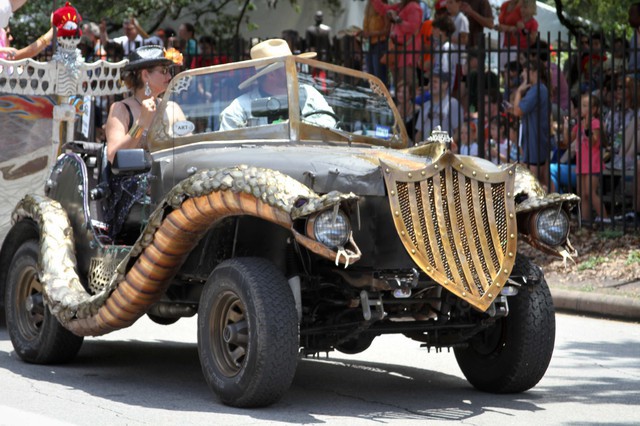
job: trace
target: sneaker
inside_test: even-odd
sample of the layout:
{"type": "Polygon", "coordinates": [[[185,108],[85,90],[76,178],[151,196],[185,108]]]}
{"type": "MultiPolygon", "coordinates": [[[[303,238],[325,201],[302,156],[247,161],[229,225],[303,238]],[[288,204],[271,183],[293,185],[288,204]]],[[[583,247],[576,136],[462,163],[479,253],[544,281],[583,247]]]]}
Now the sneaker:
{"type": "Polygon", "coordinates": [[[600,223],[607,224],[611,223],[611,218],[605,217],[601,217],[599,216],[594,219],[594,223],[598,224],[600,223]]]}
{"type": "Polygon", "coordinates": [[[640,216],[638,216],[636,212],[631,211],[621,215],[617,215],[613,217],[616,222],[624,222],[622,221],[632,222],[636,220],[636,218],[640,218],[640,216]]]}

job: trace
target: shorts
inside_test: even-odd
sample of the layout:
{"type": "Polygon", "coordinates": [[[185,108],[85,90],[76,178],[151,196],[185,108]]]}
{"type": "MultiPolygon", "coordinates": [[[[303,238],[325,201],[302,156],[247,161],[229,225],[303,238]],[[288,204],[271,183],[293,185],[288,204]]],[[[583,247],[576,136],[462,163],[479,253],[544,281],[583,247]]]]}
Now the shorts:
{"type": "Polygon", "coordinates": [[[0,28],[6,28],[9,24],[9,19],[13,16],[12,6],[9,0],[0,0],[0,28]]]}

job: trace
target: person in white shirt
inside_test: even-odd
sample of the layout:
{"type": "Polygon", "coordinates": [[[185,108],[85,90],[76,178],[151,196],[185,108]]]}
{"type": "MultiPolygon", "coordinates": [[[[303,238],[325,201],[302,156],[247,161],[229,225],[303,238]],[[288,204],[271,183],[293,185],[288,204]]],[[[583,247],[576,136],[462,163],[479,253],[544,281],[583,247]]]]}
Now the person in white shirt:
{"type": "Polygon", "coordinates": [[[451,74],[446,72],[432,73],[429,88],[431,95],[431,99],[422,105],[422,109],[416,124],[416,130],[415,143],[419,144],[428,138],[436,126],[440,126],[442,131],[447,131],[451,136],[455,133],[460,124],[460,105],[457,99],[450,97],[449,92],[449,83],[451,78],[451,74]]]}
{"type": "MultiPolygon", "coordinates": [[[[231,130],[246,127],[264,125],[272,123],[276,120],[288,118],[287,99],[287,84],[285,71],[282,62],[270,64],[259,69],[257,73],[240,84],[239,89],[243,90],[253,85],[252,89],[235,99],[222,112],[220,116],[220,131],[231,130]],[[253,116],[252,109],[258,99],[264,99],[268,104],[264,110],[270,109],[275,112],[282,111],[285,116],[279,117],[253,116]],[[285,94],[285,98],[278,97],[285,94]]],[[[313,87],[307,84],[300,84],[300,95],[301,114],[304,122],[328,128],[335,128],[337,123],[332,116],[333,110],[321,94],[313,87]],[[315,115],[314,111],[319,111],[315,115]]],[[[250,53],[252,59],[288,56],[293,55],[285,40],[279,39],[271,39],[260,43],[253,47],[250,53]]],[[[304,57],[310,58],[316,56],[316,52],[308,52],[298,55],[304,57]]]]}
{"type": "Polygon", "coordinates": [[[109,41],[106,28],[106,20],[103,19],[100,24],[100,37],[101,45],[104,46],[110,41],[120,44],[123,48],[125,56],[127,56],[138,48],[144,44],[144,37],[139,32],[139,27],[135,18],[131,17],[124,20],[123,23],[123,27],[124,35],[115,38],[109,41]]]}

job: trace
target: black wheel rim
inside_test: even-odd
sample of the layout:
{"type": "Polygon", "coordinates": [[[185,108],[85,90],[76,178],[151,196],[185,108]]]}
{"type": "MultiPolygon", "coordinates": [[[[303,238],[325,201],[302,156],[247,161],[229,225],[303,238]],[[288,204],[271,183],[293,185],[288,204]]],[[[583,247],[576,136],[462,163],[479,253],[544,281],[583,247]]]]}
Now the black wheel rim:
{"type": "Polygon", "coordinates": [[[499,352],[504,344],[506,329],[506,323],[503,318],[495,324],[473,338],[471,346],[478,354],[486,356],[492,355],[499,352]]]}
{"type": "Polygon", "coordinates": [[[249,332],[245,306],[241,299],[233,292],[228,291],[221,294],[216,300],[212,307],[212,313],[209,326],[212,334],[211,339],[214,359],[220,371],[226,376],[231,377],[239,373],[243,367],[248,349],[248,338],[249,332]]]}
{"type": "Polygon", "coordinates": [[[39,336],[45,317],[42,290],[42,286],[38,279],[37,269],[33,266],[28,266],[21,271],[18,278],[15,305],[16,325],[21,335],[28,340],[34,340],[39,336]]]}

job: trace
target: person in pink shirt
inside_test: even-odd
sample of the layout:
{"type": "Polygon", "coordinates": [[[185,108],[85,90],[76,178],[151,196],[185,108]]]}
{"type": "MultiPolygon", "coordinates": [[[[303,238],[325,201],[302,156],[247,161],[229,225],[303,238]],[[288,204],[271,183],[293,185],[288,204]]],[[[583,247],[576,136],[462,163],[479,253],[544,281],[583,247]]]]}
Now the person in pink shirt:
{"type": "Polygon", "coordinates": [[[26,0],[0,0],[0,59],[13,59],[17,52],[17,49],[10,47],[12,39],[9,27],[9,20],[12,16],[14,12],[26,3],[26,0]]]}
{"type": "Polygon", "coordinates": [[[12,38],[9,26],[5,29],[0,27],[0,59],[13,59],[17,51],[17,49],[10,47],[11,42],[13,38],[12,38]]]}
{"type": "Polygon", "coordinates": [[[412,80],[416,78],[417,74],[417,68],[420,59],[421,43],[421,38],[419,32],[422,22],[422,10],[419,4],[416,0],[404,0],[394,5],[386,4],[381,0],[372,0],[374,9],[381,15],[387,15],[391,22],[389,50],[386,56],[386,64],[390,68],[395,85],[399,80],[412,80]]]}
{"type": "MultiPolygon", "coordinates": [[[[581,120],[571,128],[571,139],[577,148],[576,165],[576,174],[578,178],[578,190],[581,201],[581,214],[583,220],[591,220],[592,207],[596,214],[595,222],[610,222],[606,210],[603,205],[598,190],[600,175],[603,167],[601,153],[601,147],[605,142],[599,117],[600,113],[600,98],[591,94],[584,94],[581,98],[581,120]]],[[[569,127],[569,120],[566,116],[564,126],[566,137],[569,127]]]]}
{"type": "Polygon", "coordinates": [[[34,57],[47,47],[52,42],[53,36],[53,28],[51,28],[44,34],[37,39],[37,40],[26,47],[19,49],[11,47],[12,38],[10,27],[5,28],[7,29],[0,29],[0,58],[8,60],[17,60],[34,57]]]}

